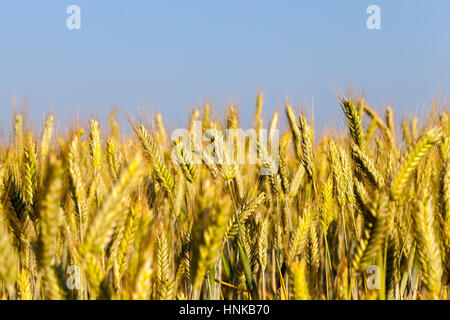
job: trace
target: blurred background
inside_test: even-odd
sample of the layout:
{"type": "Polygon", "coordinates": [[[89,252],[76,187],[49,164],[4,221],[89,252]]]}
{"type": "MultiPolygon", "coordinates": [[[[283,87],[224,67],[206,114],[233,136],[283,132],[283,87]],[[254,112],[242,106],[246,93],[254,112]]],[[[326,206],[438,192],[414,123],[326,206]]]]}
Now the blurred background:
{"type": "Polygon", "coordinates": [[[136,115],[140,106],[146,105],[150,110],[159,110],[170,129],[186,125],[191,111],[210,101],[217,115],[222,116],[227,104],[232,103],[239,106],[243,126],[250,126],[257,92],[264,92],[264,113],[267,125],[272,110],[282,111],[286,100],[297,106],[300,102],[309,111],[314,104],[315,127],[320,131],[326,126],[341,126],[342,116],[334,94],[337,88],[346,92],[349,87],[365,93],[367,102],[376,109],[388,105],[394,105],[397,118],[425,113],[433,99],[440,96],[443,101],[450,96],[450,4],[449,0],[415,1],[400,0],[296,1],[267,1],[263,0],[229,1],[153,1],[143,0],[125,1],[97,0],[46,1],[2,0],[0,6],[0,116],[1,134],[7,137],[11,121],[11,98],[15,97],[17,109],[26,108],[36,128],[42,126],[47,113],[52,112],[60,123],[70,122],[75,117],[95,116],[106,122],[109,108],[117,108],[119,115],[136,115]],[[374,4],[381,8],[381,30],[370,30],[366,27],[367,7],[374,4]],[[81,30],[67,30],[67,6],[75,4],[81,8],[81,30]]]}

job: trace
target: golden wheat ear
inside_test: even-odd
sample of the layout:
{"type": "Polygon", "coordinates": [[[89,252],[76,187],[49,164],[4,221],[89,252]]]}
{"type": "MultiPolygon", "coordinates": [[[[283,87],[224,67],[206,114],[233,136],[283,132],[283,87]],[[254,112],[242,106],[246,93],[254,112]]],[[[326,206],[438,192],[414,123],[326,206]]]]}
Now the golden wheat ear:
{"type": "Polygon", "coordinates": [[[422,137],[414,146],[400,167],[393,179],[391,183],[391,189],[390,193],[392,198],[396,200],[401,196],[406,187],[408,180],[414,171],[417,167],[419,163],[439,140],[441,138],[442,132],[439,127],[428,129],[422,137]]]}

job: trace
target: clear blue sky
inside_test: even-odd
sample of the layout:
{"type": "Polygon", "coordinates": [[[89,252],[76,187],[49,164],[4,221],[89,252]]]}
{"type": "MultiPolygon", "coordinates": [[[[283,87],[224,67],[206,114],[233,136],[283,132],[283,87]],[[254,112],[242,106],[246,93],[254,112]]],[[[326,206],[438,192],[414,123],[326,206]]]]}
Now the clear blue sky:
{"type": "Polygon", "coordinates": [[[281,109],[287,96],[293,101],[311,101],[314,96],[316,126],[335,123],[342,120],[333,90],[339,88],[346,89],[349,81],[356,89],[365,91],[368,101],[379,107],[393,102],[399,116],[419,110],[436,95],[450,97],[450,0],[419,1],[401,0],[293,1],[235,0],[227,1],[152,1],[72,0],[44,1],[2,0],[0,6],[0,123],[3,134],[8,130],[10,119],[10,101],[12,93],[20,105],[26,98],[33,121],[42,123],[46,110],[52,110],[61,122],[70,119],[71,114],[98,115],[114,106],[135,114],[140,100],[146,102],[151,108],[160,110],[172,128],[183,124],[193,107],[208,99],[214,101],[216,111],[221,115],[226,101],[239,101],[242,118],[248,125],[252,116],[256,92],[265,92],[265,115],[276,108],[281,109]],[[66,7],[72,4],[81,6],[81,30],[71,31],[66,28],[66,7]],[[381,6],[381,30],[371,31],[366,28],[366,8],[372,4],[381,6]]]}

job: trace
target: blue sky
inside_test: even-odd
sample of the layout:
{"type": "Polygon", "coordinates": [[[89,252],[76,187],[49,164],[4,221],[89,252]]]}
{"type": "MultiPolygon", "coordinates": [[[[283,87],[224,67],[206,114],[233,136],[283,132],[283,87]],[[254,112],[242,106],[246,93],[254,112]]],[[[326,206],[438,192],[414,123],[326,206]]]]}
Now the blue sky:
{"type": "Polygon", "coordinates": [[[40,1],[2,0],[0,7],[0,123],[3,134],[8,130],[10,119],[10,100],[13,93],[19,106],[25,99],[33,120],[37,126],[42,123],[46,111],[51,110],[62,123],[75,114],[85,116],[103,114],[113,106],[136,115],[139,101],[144,101],[153,110],[160,110],[171,128],[183,125],[192,109],[211,99],[217,113],[222,116],[225,102],[238,102],[244,124],[250,124],[256,92],[265,92],[265,116],[275,109],[281,110],[287,97],[293,102],[314,102],[316,127],[337,123],[342,120],[333,89],[346,89],[349,82],[355,89],[365,91],[368,102],[380,108],[386,104],[394,104],[397,116],[410,115],[416,110],[420,112],[437,95],[450,97],[450,4],[449,0],[415,1],[400,0],[294,1],[235,0],[225,1],[148,1],[76,0],[40,1]],[[81,30],[66,29],[66,9],[71,3],[81,7],[81,30]],[[373,4],[381,6],[381,30],[366,29],[366,8],[373,4]]]}

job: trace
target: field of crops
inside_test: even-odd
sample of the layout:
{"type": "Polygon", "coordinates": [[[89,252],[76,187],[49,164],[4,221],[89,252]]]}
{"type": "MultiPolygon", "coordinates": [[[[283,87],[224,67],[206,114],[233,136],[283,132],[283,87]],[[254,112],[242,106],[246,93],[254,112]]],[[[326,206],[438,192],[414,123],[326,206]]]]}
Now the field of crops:
{"type": "Polygon", "coordinates": [[[327,130],[321,137],[314,137],[313,117],[301,108],[287,105],[284,114],[274,113],[271,119],[262,119],[263,98],[258,94],[254,116],[254,129],[266,132],[266,140],[259,135],[253,144],[248,136],[239,152],[225,141],[226,129],[240,129],[238,109],[230,105],[224,119],[216,118],[208,105],[193,112],[187,124],[185,139],[172,139],[159,114],[129,120],[132,128],[131,134],[121,129],[112,112],[108,125],[102,126],[94,118],[85,126],[74,125],[58,131],[52,116],[48,116],[42,130],[34,130],[39,124],[27,123],[25,114],[14,113],[13,131],[0,147],[0,299],[391,299],[448,299],[450,275],[450,125],[447,106],[434,105],[427,118],[395,119],[391,108],[377,112],[360,97],[340,96],[337,105],[346,121],[346,128],[340,132],[327,130]],[[186,138],[198,139],[195,123],[202,123],[200,145],[188,144],[186,138]],[[279,127],[283,115],[288,119],[289,126],[279,127]],[[248,161],[252,153],[258,154],[254,165],[248,161]],[[235,160],[243,152],[245,162],[235,160]]]}

